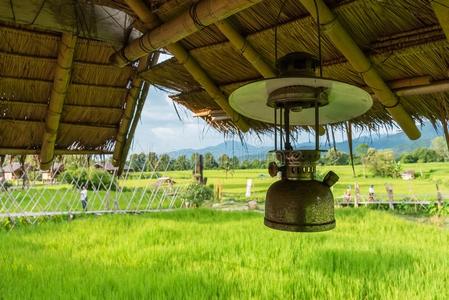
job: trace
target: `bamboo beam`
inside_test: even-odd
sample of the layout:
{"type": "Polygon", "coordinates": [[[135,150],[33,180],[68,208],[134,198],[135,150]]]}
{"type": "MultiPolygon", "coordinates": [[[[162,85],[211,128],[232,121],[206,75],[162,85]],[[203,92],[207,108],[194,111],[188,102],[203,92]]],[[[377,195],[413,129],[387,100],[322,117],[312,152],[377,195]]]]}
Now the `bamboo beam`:
{"type": "MultiPolygon", "coordinates": [[[[112,162],[115,167],[119,167],[124,145],[131,121],[133,114],[135,110],[137,100],[141,92],[144,81],[136,74],[132,80],[131,87],[128,92],[125,103],[126,104],[116,137],[116,141],[113,156],[112,162]]],[[[143,57],[139,60],[139,64],[137,69],[137,73],[144,70],[147,64],[148,57],[143,57]]]]}
{"type": "MultiPolygon", "coordinates": [[[[111,151],[101,150],[77,150],[59,149],[55,149],[54,151],[55,155],[109,155],[113,153],[111,151]]],[[[0,148],[0,155],[35,155],[40,153],[40,149],[31,149],[11,148],[0,148]]]]}
{"type": "Polygon", "coordinates": [[[276,73],[275,69],[265,62],[261,55],[254,49],[250,42],[243,37],[227,20],[223,20],[215,24],[218,28],[227,38],[229,40],[236,50],[240,52],[251,64],[264,78],[268,78],[275,77],[276,73]]]}
{"type": "Polygon", "coordinates": [[[71,33],[63,33],[61,39],[57,61],[57,65],[55,70],[54,81],[47,112],[46,122],[40,155],[40,165],[41,169],[46,170],[50,168],[54,157],[54,151],[60,120],[60,118],[70,81],[75,45],[76,45],[77,37],[71,33]]]}
{"type": "MultiPolygon", "coordinates": [[[[245,132],[249,130],[250,127],[243,117],[233,110],[230,106],[226,97],[223,93],[206,72],[192,56],[178,43],[174,43],[166,45],[167,50],[173,54],[179,63],[181,63],[192,76],[206,91],[212,98],[231,118],[238,128],[245,132]]],[[[141,0],[126,0],[127,5],[132,9],[148,29],[151,30],[151,26],[156,22],[160,22],[155,15],[151,13],[151,12],[141,0]]],[[[162,24],[159,28],[163,26],[162,24]]]]}
{"type": "Polygon", "coordinates": [[[175,56],[179,63],[180,63],[186,68],[196,81],[200,83],[201,85],[212,98],[226,113],[239,128],[244,132],[248,131],[250,127],[244,118],[239,114],[232,109],[228,102],[228,100],[220,89],[206,73],[194,58],[180,45],[178,43],[167,46],[167,49],[175,56]]]}
{"type": "Polygon", "coordinates": [[[441,81],[437,81],[427,85],[410,86],[410,87],[395,90],[395,94],[398,96],[410,96],[421,95],[439,93],[449,92],[449,80],[443,80],[441,81]]]}
{"type": "MultiPolygon", "coordinates": [[[[138,101],[135,111],[133,115],[134,116],[130,127],[128,132],[121,156],[121,161],[118,170],[118,177],[122,174],[126,163],[126,159],[130,149],[132,140],[133,140],[138,124],[140,120],[142,111],[150,88],[150,84],[144,81],[144,85],[142,89],[142,93],[138,101]]],[[[155,52],[151,55],[150,68],[157,64],[161,53],[155,52]]]]}
{"type": "MultiPolygon", "coordinates": [[[[117,129],[116,125],[105,124],[85,123],[60,122],[60,125],[73,127],[77,127],[80,129],[84,128],[87,129],[117,129]]],[[[0,123],[7,123],[11,124],[12,122],[13,126],[15,122],[17,124],[28,125],[44,125],[46,124],[42,121],[34,120],[22,120],[14,119],[1,118],[0,123]]]]}
{"type": "Polygon", "coordinates": [[[316,21],[317,19],[317,9],[320,20],[320,26],[323,28],[324,32],[337,48],[342,53],[357,72],[360,73],[367,85],[372,89],[379,100],[390,114],[395,121],[400,126],[410,139],[414,140],[419,138],[421,134],[413,120],[400,103],[398,98],[394,94],[379,74],[369,59],[365,55],[360,48],[338,20],[336,16],[327,6],[323,0],[302,0],[300,1],[316,21]]]}
{"type": "MultiPolygon", "coordinates": [[[[65,106],[64,104],[64,109],[77,109],[94,110],[98,110],[103,112],[101,113],[120,112],[120,114],[123,110],[121,108],[117,107],[100,106],[84,105],[66,104],[65,106]]],[[[14,101],[8,100],[0,100],[0,104],[3,105],[13,105],[24,106],[22,105],[29,106],[39,108],[47,108],[49,104],[37,102],[23,101],[17,101],[17,99],[14,99],[14,101]]]]}
{"type": "MultiPolygon", "coordinates": [[[[127,46],[111,56],[110,62],[118,66],[124,66],[133,61],[151,52],[176,42],[184,38],[213,23],[226,18],[243,10],[261,1],[262,0],[229,0],[225,1],[219,0],[202,0],[193,4],[190,8],[171,20],[146,33],[141,37],[133,41],[127,46]]],[[[135,11],[137,15],[140,11],[135,11]]]]}
{"type": "Polygon", "coordinates": [[[431,4],[437,18],[449,42],[449,0],[431,0],[431,4]]]}

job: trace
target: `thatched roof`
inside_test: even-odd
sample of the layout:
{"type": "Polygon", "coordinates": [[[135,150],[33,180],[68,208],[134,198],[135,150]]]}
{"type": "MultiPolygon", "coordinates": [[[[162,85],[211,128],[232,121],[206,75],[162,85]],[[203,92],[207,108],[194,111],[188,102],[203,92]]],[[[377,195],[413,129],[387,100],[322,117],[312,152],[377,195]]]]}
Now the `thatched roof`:
{"type": "MultiPolygon", "coordinates": [[[[332,9],[366,55],[370,56],[383,79],[392,84],[397,80],[422,76],[430,76],[432,81],[447,80],[449,65],[449,45],[428,0],[397,0],[391,1],[355,0],[353,1],[325,1],[332,9]]],[[[212,25],[184,39],[180,42],[200,64],[227,95],[245,83],[263,78],[253,66],[232,45],[215,26],[212,25]]],[[[175,91],[172,99],[196,113],[207,109],[214,110],[220,109],[211,98],[176,59],[173,58],[144,73],[144,78],[157,85],[175,91]]],[[[268,64],[274,65],[274,28],[281,1],[267,0],[237,14],[228,19],[251,44],[268,64]]],[[[279,19],[280,25],[278,29],[279,38],[278,45],[279,57],[293,51],[303,51],[318,55],[316,22],[298,1],[288,1],[279,19]]],[[[324,76],[365,87],[364,81],[331,42],[323,35],[324,76]]],[[[417,120],[429,119],[433,122],[440,119],[443,104],[448,102],[449,93],[435,93],[427,95],[401,97],[401,102],[409,113],[417,120]]],[[[375,129],[383,125],[391,123],[391,117],[379,102],[375,101],[373,108],[365,115],[353,121],[354,124],[375,129]]],[[[170,18],[169,13],[164,10],[156,12],[162,20],[170,18]]],[[[263,124],[253,124],[261,128],[265,128],[263,124]]],[[[186,6],[188,1],[182,1],[186,6]]]]}
{"type": "MultiPolygon", "coordinates": [[[[56,149],[112,151],[124,111],[126,98],[134,70],[130,67],[120,68],[110,65],[110,56],[131,39],[138,37],[137,30],[143,31],[175,18],[181,13],[195,8],[194,0],[143,0],[156,19],[155,24],[142,24],[124,0],[79,1],[74,14],[66,11],[58,17],[53,0],[41,7],[18,5],[11,11],[10,1],[0,0],[0,98],[0,149],[40,149],[45,128],[45,119],[52,87],[61,31],[73,31],[79,34],[74,56],[73,71],[57,135],[56,149]],[[90,22],[84,22],[80,15],[90,22]]],[[[356,43],[371,60],[381,76],[400,97],[400,103],[416,121],[427,120],[435,122],[449,117],[444,108],[449,105],[447,89],[431,93],[407,92],[419,84],[445,83],[449,76],[449,44],[429,0],[324,0],[356,43]]],[[[278,58],[295,50],[318,54],[316,23],[300,1],[287,0],[282,13],[277,17],[283,0],[265,0],[231,16],[227,20],[260,55],[268,65],[274,66],[274,28],[278,22],[278,58]]],[[[241,85],[263,78],[252,64],[233,46],[214,23],[185,37],[178,42],[206,72],[210,80],[218,86],[225,97],[241,85]]],[[[141,73],[141,77],[154,85],[172,91],[171,98],[222,131],[237,130],[231,120],[222,117],[214,119],[207,111],[221,111],[222,107],[175,57],[141,73]]],[[[325,77],[352,83],[373,92],[359,74],[329,39],[323,34],[323,72],[325,77]]],[[[392,119],[381,102],[375,101],[373,108],[366,114],[351,122],[357,126],[375,130],[382,126],[391,126],[392,119]]],[[[267,124],[248,120],[249,125],[257,132],[268,130],[267,124]]]]}
{"type": "MultiPolygon", "coordinates": [[[[60,32],[10,22],[0,21],[0,148],[6,149],[27,150],[40,149],[45,128],[45,120],[54,77],[61,37],[60,32]]],[[[64,104],[61,121],[56,140],[56,149],[111,151],[113,147],[118,125],[121,119],[129,80],[133,72],[131,67],[119,68],[109,65],[109,58],[115,51],[111,42],[100,41],[96,38],[79,38],[76,45],[71,81],[64,104]]],[[[17,7],[15,12],[17,19],[21,12],[17,7]]]]}

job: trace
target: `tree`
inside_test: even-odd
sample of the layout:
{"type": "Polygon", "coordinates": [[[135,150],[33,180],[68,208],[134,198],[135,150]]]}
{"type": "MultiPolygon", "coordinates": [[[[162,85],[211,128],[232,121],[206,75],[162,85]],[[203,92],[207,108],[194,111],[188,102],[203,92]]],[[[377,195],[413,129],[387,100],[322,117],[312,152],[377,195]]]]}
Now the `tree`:
{"type": "Polygon", "coordinates": [[[432,149],[441,157],[446,161],[449,161],[449,151],[448,146],[444,137],[440,136],[433,139],[431,145],[431,149],[432,149]]]}
{"type": "Polygon", "coordinates": [[[158,161],[158,157],[156,153],[154,152],[149,152],[148,154],[147,171],[155,171],[157,169],[158,161]]]}
{"type": "Polygon", "coordinates": [[[204,155],[204,165],[205,169],[214,169],[218,167],[218,165],[212,153],[208,152],[204,155]]]}
{"type": "Polygon", "coordinates": [[[327,165],[348,165],[349,163],[349,156],[348,154],[334,149],[330,149],[327,153],[324,159],[324,163],[327,165]]]}
{"type": "Polygon", "coordinates": [[[240,167],[240,163],[239,159],[235,156],[233,156],[230,160],[230,164],[233,169],[239,169],[240,167]]]}
{"type": "Polygon", "coordinates": [[[171,170],[172,166],[172,160],[171,160],[169,155],[167,154],[162,154],[159,159],[159,163],[158,170],[160,171],[171,170]]]}
{"type": "Polygon", "coordinates": [[[130,156],[129,163],[130,168],[135,171],[138,172],[144,171],[144,170],[146,163],[146,156],[144,153],[141,153],[137,154],[133,154],[130,156]]]}
{"type": "Polygon", "coordinates": [[[185,155],[179,155],[175,162],[175,166],[174,166],[176,170],[186,170],[191,169],[191,165],[189,161],[185,155]]]}
{"type": "Polygon", "coordinates": [[[370,171],[376,176],[389,177],[398,177],[400,174],[400,164],[397,163],[394,158],[394,152],[391,150],[378,151],[373,148],[369,148],[365,157],[365,162],[370,171]]]}

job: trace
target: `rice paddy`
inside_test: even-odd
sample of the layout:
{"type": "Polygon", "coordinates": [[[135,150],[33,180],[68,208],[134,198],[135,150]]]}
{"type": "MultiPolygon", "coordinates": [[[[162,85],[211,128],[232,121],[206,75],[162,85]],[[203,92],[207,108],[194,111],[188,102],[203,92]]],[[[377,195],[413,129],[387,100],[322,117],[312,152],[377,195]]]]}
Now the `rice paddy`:
{"type": "Polygon", "coordinates": [[[0,231],[0,299],[214,299],[218,298],[233,299],[449,299],[449,293],[449,229],[408,220],[390,213],[361,209],[336,209],[337,227],[333,232],[302,234],[275,231],[263,227],[263,215],[256,212],[224,212],[202,209],[191,209],[141,215],[114,215],[78,218],[70,222],[49,222],[34,226],[23,226],[10,231],[0,231]]]}

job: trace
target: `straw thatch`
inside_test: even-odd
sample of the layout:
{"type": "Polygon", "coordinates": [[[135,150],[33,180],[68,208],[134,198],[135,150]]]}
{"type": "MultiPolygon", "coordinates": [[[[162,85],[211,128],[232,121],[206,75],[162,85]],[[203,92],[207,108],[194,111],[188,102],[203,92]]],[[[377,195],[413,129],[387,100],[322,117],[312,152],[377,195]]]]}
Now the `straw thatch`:
{"type": "MultiPolygon", "coordinates": [[[[90,26],[87,33],[84,25],[71,24],[73,31],[80,33],[75,50],[70,84],[63,108],[55,149],[112,151],[122,119],[131,79],[136,71],[132,67],[118,68],[110,64],[110,59],[124,43],[120,44],[121,37],[136,38],[136,30],[144,31],[159,26],[160,22],[172,21],[189,11],[197,0],[142,0],[154,16],[155,24],[142,24],[125,0],[96,0],[92,1],[79,1],[80,5],[96,5],[119,10],[127,14],[124,24],[134,24],[126,28],[115,27],[116,39],[111,41],[112,34],[102,38],[101,33],[109,34],[104,26],[97,28],[90,26]]],[[[366,0],[324,0],[357,45],[370,60],[380,76],[394,92],[418,85],[449,81],[449,43],[429,0],[394,0],[388,1],[366,0]],[[427,77],[422,83],[415,77],[427,77]]],[[[3,11],[0,15],[0,149],[40,149],[50,94],[52,89],[61,34],[61,23],[43,28],[40,24],[52,24],[41,18],[36,23],[14,22],[3,11]]],[[[253,49],[268,66],[274,66],[274,27],[278,25],[278,57],[294,51],[305,51],[318,56],[317,29],[315,21],[299,0],[264,0],[228,18],[227,22],[251,45],[253,49]],[[285,1],[285,7],[280,15],[278,10],[285,1]]],[[[199,66],[226,97],[243,84],[261,79],[262,75],[241,53],[242,49],[236,49],[215,24],[204,27],[197,21],[197,31],[177,42],[197,62],[199,66]]],[[[215,99],[209,95],[184,66],[173,57],[141,73],[141,77],[154,85],[172,92],[172,99],[195,113],[221,110],[215,99]]],[[[322,38],[323,76],[361,86],[374,95],[361,76],[324,32],[322,38]]],[[[449,116],[441,113],[443,107],[449,107],[449,91],[438,90],[434,93],[400,97],[401,106],[417,121],[429,120],[436,124],[449,116]]],[[[392,126],[393,120],[381,102],[376,99],[373,107],[368,113],[350,122],[354,127],[372,130],[392,126]]],[[[237,127],[228,119],[201,114],[202,118],[221,131],[237,131],[237,127]]],[[[257,132],[270,130],[270,125],[248,120],[249,125],[257,132]]],[[[8,8],[9,1],[0,0],[2,8],[8,8]]],[[[45,14],[51,15],[51,7],[44,6],[45,14]]],[[[94,14],[82,17],[95,18],[94,14]]],[[[103,19],[97,24],[106,24],[103,19]]],[[[32,17],[32,7],[28,12],[32,17]]]]}
{"type": "MultiPolygon", "coordinates": [[[[28,150],[41,148],[49,99],[53,83],[61,34],[56,32],[34,30],[17,25],[0,23],[0,149],[28,150]]],[[[56,149],[112,151],[118,125],[122,117],[129,79],[134,72],[131,67],[121,69],[108,64],[109,57],[116,50],[109,44],[94,40],[78,39],[75,51],[71,79],[61,116],[61,124],[57,133],[56,149]]]]}
{"type": "MultiPolygon", "coordinates": [[[[449,44],[428,0],[365,1],[355,0],[352,1],[325,1],[364,52],[372,61],[382,78],[393,85],[396,80],[426,75],[430,76],[433,81],[448,79],[449,59],[449,44]]],[[[276,19],[282,1],[263,1],[227,19],[247,40],[269,65],[274,65],[274,27],[278,22],[278,57],[294,51],[304,51],[318,55],[316,23],[299,1],[288,1],[277,23],[276,19]]],[[[245,83],[263,78],[256,70],[215,26],[210,26],[184,39],[180,42],[201,65],[227,95],[245,83]]],[[[208,109],[219,109],[212,99],[183,67],[173,58],[142,74],[149,82],[174,91],[173,99],[196,113],[208,109]]],[[[323,33],[323,76],[343,81],[367,88],[361,76],[353,68],[336,48],[323,33]]],[[[448,102],[449,93],[401,97],[400,102],[411,116],[417,120],[430,119],[433,123],[442,118],[438,111],[443,102],[448,102]]],[[[375,101],[373,108],[367,114],[352,121],[354,125],[374,129],[392,124],[391,116],[379,102],[375,101]]],[[[154,12],[162,19],[168,19],[166,10],[154,12]]],[[[266,125],[254,121],[252,125],[261,130],[265,129],[266,125]]]]}

